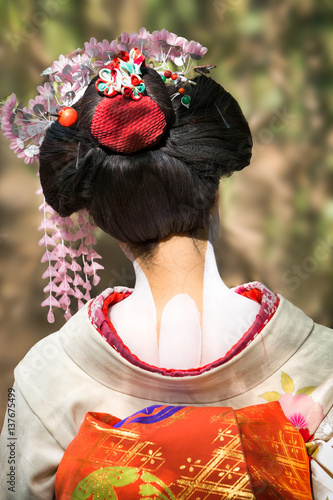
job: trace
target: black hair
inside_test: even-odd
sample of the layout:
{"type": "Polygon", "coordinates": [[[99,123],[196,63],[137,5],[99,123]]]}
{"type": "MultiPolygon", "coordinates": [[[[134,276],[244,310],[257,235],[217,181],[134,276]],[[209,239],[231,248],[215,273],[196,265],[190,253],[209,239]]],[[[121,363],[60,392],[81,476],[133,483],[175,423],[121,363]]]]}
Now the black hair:
{"type": "Polygon", "coordinates": [[[116,153],[98,143],[91,134],[90,127],[96,107],[103,98],[95,88],[95,77],[88,87],[84,95],[74,106],[78,114],[77,122],[72,127],[65,127],[56,122],[48,129],[40,150],[40,177],[46,201],[63,217],[86,208],[98,227],[119,240],[144,249],[173,233],[184,233],[192,235],[208,226],[209,214],[215,200],[220,178],[242,169],[251,161],[252,139],[248,124],[237,102],[223,87],[207,76],[201,75],[193,80],[195,84],[185,84],[191,99],[189,110],[181,102],[181,97],[171,98],[178,88],[166,85],[156,71],[148,67],[142,69],[147,95],[156,102],[165,114],[167,126],[164,136],[155,146],[129,154],[116,153]]]}

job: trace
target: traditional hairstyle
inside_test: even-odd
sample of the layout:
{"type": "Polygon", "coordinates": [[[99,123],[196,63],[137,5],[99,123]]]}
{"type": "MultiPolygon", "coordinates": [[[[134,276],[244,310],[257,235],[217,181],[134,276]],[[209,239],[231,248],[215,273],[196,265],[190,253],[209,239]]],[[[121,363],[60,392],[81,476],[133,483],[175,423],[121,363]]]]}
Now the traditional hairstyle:
{"type": "Polygon", "coordinates": [[[200,44],[163,30],[150,33],[142,27],[139,33],[123,33],[117,40],[97,42],[93,37],[83,48],[62,56],[42,73],[49,81],[36,89],[40,92],[27,108],[18,103],[14,93],[0,108],[1,126],[5,136],[11,140],[11,149],[28,164],[39,159],[41,184],[45,200],[39,209],[45,214],[40,229],[45,232],[39,243],[46,248],[41,262],[48,262],[48,268],[42,276],[50,280],[44,290],[49,296],[41,305],[49,307],[48,321],[54,322],[52,307],[63,307],[66,319],[70,317],[71,297],[77,298],[80,309],[84,300],[89,300],[91,286],[99,281],[97,271],[103,267],[95,262],[100,257],[93,248],[95,241],[92,221],[107,233],[137,249],[143,255],[149,255],[160,240],[173,233],[195,235],[208,226],[210,212],[215,200],[220,178],[243,168],[250,163],[252,144],[251,133],[238,103],[224,88],[208,76],[213,65],[194,66],[208,50],[200,44]],[[78,211],[77,226],[69,216],[78,211]],[[199,77],[188,78],[193,69],[199,77]]]}
{"type": "Polygon", "coordinates": [[[83,209],[87,209],[97,226],[117,239],[130,244],[142,246],[156,242],[172,233],[192,233],[207,226],[210,211],[214,203],[220,177],[241,169],[250,163],[252,142],[250,130],[241,110],[235,99],[221,86],[209,77],[202,75],[195,78],[191,94],[191,105],[188,110],[177,99],[171,100],[166,86],[158,74],[152,68],[145,68],[143,74],[147,95],[157,103],[165,115],[167,128],[162,138],[154,146],[129,154],[117,153],[98,143],[91,133],[90,128],[96,107],[103,99],[96,91],[92,80],[85,94],[74,107],[78,114],[78,121],[71,127],[64,127],[56,121],[48,130],[40,150],[40,177],[45,199],[63,218],[83,209]]]}

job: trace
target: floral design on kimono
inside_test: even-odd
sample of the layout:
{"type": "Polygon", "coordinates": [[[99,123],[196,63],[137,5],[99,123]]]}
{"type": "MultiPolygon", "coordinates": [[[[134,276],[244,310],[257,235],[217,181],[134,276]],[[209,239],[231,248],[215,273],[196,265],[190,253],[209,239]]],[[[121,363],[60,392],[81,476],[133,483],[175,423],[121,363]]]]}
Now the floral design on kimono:
{"type": "Polygon", "coordinates": [[[279,401],[282,408],[287,418],[301,434],[306,442],[310,440],[324,418],[323,408],[320,403],[314,401],[310,395],[317,388],[314,386],[310,386],[301,388],[294,393],[295,389],[294,383],[291,377],[284,372],[281,372],[281,386],[285,393],[284,394],[274,391],[265,392],[259,396],[269,401],[279,401]]]}
{"type": "Polygon", "coordinates": [[[139,480],[142,482],[139,489],[139,494],[140,498],[154,498],[164,500],[176,500],[170,489],[157,477],[146,471],[142,472],[135,468],[131,467],[107,467],[94,471],[82,480],[76,487],[71,496],[71,500],[86,500],[93,495],[93,499],[98,498],[106,500],[117,500],[118,496],[114,488],[127,486],[139,480]]]}

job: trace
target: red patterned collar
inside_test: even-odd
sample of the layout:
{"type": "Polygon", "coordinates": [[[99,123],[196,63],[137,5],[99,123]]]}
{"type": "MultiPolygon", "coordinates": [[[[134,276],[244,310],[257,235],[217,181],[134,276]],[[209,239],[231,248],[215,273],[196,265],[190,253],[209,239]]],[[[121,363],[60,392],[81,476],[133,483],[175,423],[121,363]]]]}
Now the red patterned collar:
{"type": "Polygon", "coordinates": [[[129,350],[127,346],[123,343],[117,332],[108,317],[108,308],[112,305],[123,300],[132,293],[132,289],[121,287],[117,287],[113,289],[107,289],[94,299],[89,306],[89,318],[93,326],[106,341],[129,362],[143,369],[165,375],[177,377],[198,375],[225,363],[238,354],[256,337],[270,320],[274,314],[279,304],[280,300],[278,296],[259,282],[252,282],[233,288],[234,292],[251,299],[261,304],[260,310],[251,326],[243,335],[235,345],[221,358],[202,367],[185,370],[165,369],[151,365],[141,360],[129,350]]]}

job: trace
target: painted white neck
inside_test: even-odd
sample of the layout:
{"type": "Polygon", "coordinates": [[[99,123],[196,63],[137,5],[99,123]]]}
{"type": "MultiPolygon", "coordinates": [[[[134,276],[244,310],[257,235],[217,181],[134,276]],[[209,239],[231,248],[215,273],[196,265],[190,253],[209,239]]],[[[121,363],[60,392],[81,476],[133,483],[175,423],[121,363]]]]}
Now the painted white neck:
{"type": "Polygon", "coordinates": [[[110,310],[110,319],[122,340],[131,352],[147,363],[164,368],[183,369],[196,368],[212,362],[221,357],[234,345],[253,322],[260,308],[258,304],[231,291],[225,284],[219,274],[212,244],[208,242],[205,258],[205,269],[204,273],[202,315],[200,313],[193,298],[188,294],[180,293],[172,297],[165,306],[162,315],[159,337],[156,326],[156,308],[147,277],[135,259],[133,263],[136,276],[135,288],[131,296],[113,306],[110,310]]]}

